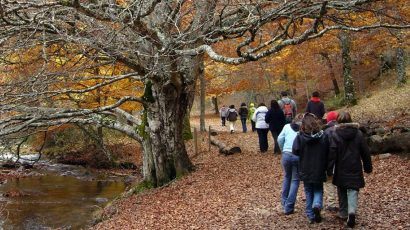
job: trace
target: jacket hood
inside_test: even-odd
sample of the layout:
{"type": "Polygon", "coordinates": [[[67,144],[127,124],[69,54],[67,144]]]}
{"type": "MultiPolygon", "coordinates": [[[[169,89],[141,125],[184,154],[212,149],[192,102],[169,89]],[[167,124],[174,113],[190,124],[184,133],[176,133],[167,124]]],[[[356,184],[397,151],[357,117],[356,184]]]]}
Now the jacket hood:
{"type": "Polygon", "coordinates": [[[291,128],[296,132],[298,132],[300,128],[301,122],[297,122],[297,123],[292,122],[290,125],[291,128]]]}
{"type": "Polygon", "coordinates": [[[342,123],[344,124],[339,124],[335,126],[335,130],[336,134],[342,138],[342,139],[349,140],[353,139],[356,135],[359,129],[359,124],[357,123],[342,123]]]}
{"type": "Polygon", "coordinates": [[[283,97],[281,100],[285,103],[290,103],[291,101],[291,99],[287,97],[283,97]]]}
{"type": "Polygon", "coordinates": [[[318,132],[313,134],[312,132],[312,134],[308,133],[304,133],[301,135],[302,137],[306,142],[306,143],[315,142],[319,141],[324,134],[324,132],[325,131],[321,130],[318,132]]]}
{"type": "Polygon", "coordinates": [[[235,112],[237,110],[235,108],[231,108],[227,111],[231,112],[235,112]]]}
{"type": "Polygon", "coordinates": [[[241,108],[248,108],[246,107],[248,106],[245,105],[241,106],[241,108]]]}
{"type": "Polygon", "coordinates": [[[311,97],[311,101],[317,103],[319,103],[321,101],[319,97],[311,97]]]}

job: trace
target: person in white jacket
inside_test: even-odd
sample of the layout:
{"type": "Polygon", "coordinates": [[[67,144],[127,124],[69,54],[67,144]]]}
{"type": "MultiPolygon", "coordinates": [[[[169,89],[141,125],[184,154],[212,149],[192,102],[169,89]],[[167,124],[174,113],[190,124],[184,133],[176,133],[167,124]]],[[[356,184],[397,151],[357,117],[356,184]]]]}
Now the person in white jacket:
{"type": "Polygon", "coordinates": [[[252,119],[255,123],[255,127],[258,135],[260,152],[263,153],[267,152],[268,148],[268,140],[267,135],[269,131],[269,124],[265,122],[265,118],[266,114],[268,111],[268,109],[264,103],[260,103],[258,107],[255,111],[252,117],[252,119]]]}

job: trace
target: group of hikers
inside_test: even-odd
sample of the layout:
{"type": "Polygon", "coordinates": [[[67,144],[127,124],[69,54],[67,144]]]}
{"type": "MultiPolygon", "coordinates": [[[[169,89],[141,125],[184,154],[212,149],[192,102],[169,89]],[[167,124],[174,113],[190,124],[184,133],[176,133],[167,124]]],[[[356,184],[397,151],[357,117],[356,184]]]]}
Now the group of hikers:
{"type": "Polygon", "coordinates": [[[234,133],[235,122],[239,115],[243,128],[243,132],[247,132],[246,121],[250,118],[252,125],[252,131],[256,131],[258,135],[260,153],[266,153],[268,149],[268,140],[267,135],[270,130],[274,140],[274,154],[282,154],[281,161],[284,174],[281,195],[281,202],[285,216],[293,214],[300,181],[303,181],[306,203],[305,212],[310,224],[322,222],[321,211],[323,207],[323,199],[324,189],[327,194],[327,210],[338,212],[338,216],[346,221],[347,226],[353,228],[356,223],[356,214],[359,189],[365,186],[363,171],[367,173],[372,173],[372,165],[368,147],[363,134],[359,128],[359,124],[352,121],[351,115],[347,112],[341,112],[331,111],[326,114],[324,103],[320,99],[319,92],[314,92],[306,107],[305,113],[298,115],[295,101],[289,98],[287,92],[281,92],[281,100],[272,100],[269,110],[264,103],[260,103],[256,109],[251,102],[249,109],[243,102],[238,112],[232,104],[226,111],[223,106],[220,111],[223,127],[227,119],[230,125],[230,132],[234,133]],[[338,206],[336,206],[336,193],[338,198],[338,206]]]}

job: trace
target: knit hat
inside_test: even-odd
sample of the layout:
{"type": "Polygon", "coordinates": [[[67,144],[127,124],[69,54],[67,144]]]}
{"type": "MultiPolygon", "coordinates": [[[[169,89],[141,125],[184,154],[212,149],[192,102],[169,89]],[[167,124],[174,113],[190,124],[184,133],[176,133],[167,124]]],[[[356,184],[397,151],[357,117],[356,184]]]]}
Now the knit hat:
{"type": "Polygon", "coordinates": [[[250,106],[253,107],[254,105],[254,103],[250,103],[250,106]]]}
{"type": "Polygon", "coordinates": [[[326,120],[327,122],[334,121],[337,119],[338,113],[336,111],[332,111],[328,113],[326,117],[326,120]]]}

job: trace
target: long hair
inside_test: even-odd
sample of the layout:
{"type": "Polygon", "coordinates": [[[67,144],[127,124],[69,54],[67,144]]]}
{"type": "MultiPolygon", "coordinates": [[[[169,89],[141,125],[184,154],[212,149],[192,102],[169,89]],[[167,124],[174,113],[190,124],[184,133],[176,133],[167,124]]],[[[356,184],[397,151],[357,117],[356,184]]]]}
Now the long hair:
{"type": "Polygon", "coordinates": [[[275,111],[281,110],[280,109],[280,107],[277,101],[278,100],[271,100],[271,109],[275,111]]]}
{"type": "Polygon", "coordinates": [[[315,115],[310,113],[306,113],[303,118],[302,120],[302,124],[300,128],[301,132],[313,134],[318,133],[321,129],[321,122],[315,115]]]}
{"type": "Polygon", "coordinates": [[[351,115],[347,112],[340,112],[337,117],[337,121],[339,124],[344,123],[351,123],[352,121],[351,115]]]}

